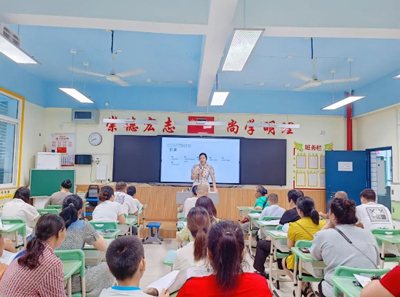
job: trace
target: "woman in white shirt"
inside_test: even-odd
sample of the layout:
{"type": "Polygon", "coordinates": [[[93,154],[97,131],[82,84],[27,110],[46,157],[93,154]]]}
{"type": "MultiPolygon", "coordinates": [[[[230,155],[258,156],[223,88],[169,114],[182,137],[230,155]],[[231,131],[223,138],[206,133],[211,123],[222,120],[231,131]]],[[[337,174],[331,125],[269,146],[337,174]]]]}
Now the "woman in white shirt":
{"type": "Polygon", "coordinates": [[[110,186],[106,186],[101,188],[101,190],[98,196],[100,203],[98,204],[93,212],[93,221],[102,222],[116,222],[120,224],[125,224],[126,220],[124,214],[121,204],[114,202],[115,197],[114,196],[114,190],[110,186]]]}
{"type": "Polygon", "coordinates": [[[26,237],[29,241],[33,236],[32,231],[32,227],[37,220],[38,220],[40,216],[37,210],[33,206],[29,204],[30,192],[29,188],[23,187],[19,187],[16,191],[12,200],[8,202],[3,206],[2,215],[1,217],[4,219],[23,219],[26,223],[26,237]]]}
{"type": "Polygon", "coordinates": [[[182,248],[177,250],[176,256],[174,260],[173,269],[176,270],[183,270],[192,267],[197,267],[206,266],[207,251],[206,244],[207,237],[207,233],[210,227],[210,218],[208,212],[205,208],[201,207],[194,207],[189,211],[187,219],[187,226],[195,240],[190,242],[182,248]]]}

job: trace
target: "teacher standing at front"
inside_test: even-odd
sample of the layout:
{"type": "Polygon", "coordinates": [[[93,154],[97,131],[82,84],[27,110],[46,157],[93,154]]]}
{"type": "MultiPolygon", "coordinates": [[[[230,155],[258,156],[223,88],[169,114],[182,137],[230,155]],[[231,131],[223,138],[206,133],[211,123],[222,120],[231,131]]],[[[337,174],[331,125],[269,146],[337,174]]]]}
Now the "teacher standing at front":
{"type": "Polygon", "coordinates": [[[215,192],[217,192],[214,168],[210,165],[207,164],[207,155],[204,153],[200,153],[199,158],[200,164],[194,165],[191,171],[191,178],[193,181],[193,186],[201,184],[207,185],[209,189],[210,188],[209,183],[209,177],[210,175],[212,180],[214,191],[215,192]]]}

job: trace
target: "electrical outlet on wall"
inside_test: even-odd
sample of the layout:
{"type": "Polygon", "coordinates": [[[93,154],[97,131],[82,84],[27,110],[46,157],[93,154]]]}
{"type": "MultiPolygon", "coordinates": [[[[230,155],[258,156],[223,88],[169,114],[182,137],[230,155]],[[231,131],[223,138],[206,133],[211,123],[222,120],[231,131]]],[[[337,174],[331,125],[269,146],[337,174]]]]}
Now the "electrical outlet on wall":
{"type": "Polygon", "coordinates": [[[101,156],[99,155],[93,155],[93,161],[96,162],[100,162],[101,160],[101,156]]]}

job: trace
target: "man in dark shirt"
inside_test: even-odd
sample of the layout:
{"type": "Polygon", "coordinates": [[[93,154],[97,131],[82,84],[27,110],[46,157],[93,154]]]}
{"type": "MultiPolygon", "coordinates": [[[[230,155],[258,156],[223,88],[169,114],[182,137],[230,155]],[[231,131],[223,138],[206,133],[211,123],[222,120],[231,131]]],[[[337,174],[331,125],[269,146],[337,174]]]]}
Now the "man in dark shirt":
{"type": "MultiPolygon", "coordinates": [[[[255,258],[253,266],[257,271],[257,272],[266,277],[269,277],[265,273],[265,266],[264,266],[266,259],[270,254],[271,246],[271,241],[267,240],[260,240],[257,245],[255,258]]],[[[297,199],[304,196],[303,192],[299,190],[293,189],[288,192],[288,198],[289,204],[291,209],[286,211],[282,216],[280,220],[279,224],[282,225],[299,220],[300,218],[297,212],[296,205],[297,199]]]]}

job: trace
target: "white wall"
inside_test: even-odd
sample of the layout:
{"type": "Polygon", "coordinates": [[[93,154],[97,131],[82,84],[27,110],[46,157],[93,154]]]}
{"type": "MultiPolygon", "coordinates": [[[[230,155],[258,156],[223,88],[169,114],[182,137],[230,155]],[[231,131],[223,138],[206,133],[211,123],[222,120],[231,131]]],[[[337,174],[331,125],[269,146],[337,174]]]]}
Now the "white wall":
{"type": "Polygon", "coordinates": [[[43,135],[46,111],[45,109],[37,105],[27,102],[25,102],[24,123],[23,131],[22,154],[21,164],[20,183],[21,186],[25,186],[29,185],[29,179],[30,169],[34,168],[35,164],[35,156],[38,151],[43,151],[44,139],[43,135]]]}
{"type": "MultiPolygon", "coordinates": [[[[227,132],[225,127],[215,127],[215,136],[228,136],[237,137],[287,139],[287,188],[291,188],[293,176],[293,153],[294,141],[306,144],[326,144],[334,141],[334,149],[341,150],[345,149],[345,121],[342,117],[320,116],[293,116],[271,115],[247,114],[209,114],[209,116],[215,116],[215,120],[225,121],[236,120],[241,127],[237,135],[227,132]],[[280,129],[276,129],[276,136],[270,136],[261,128],[256,128],[253,135],[250,137],[244,129],[246,122],[253,118],[258,122],[275,120],[276,123],[288,122],[290,121],[301,125],[301,128],[295,130],[293,135],[282,134],[280,129]]],[[[76,124],[71,122],[71,109],[59,109],[47,108],[44,129],[44,142],[48,148],[49,137],[51,133],[76,133],[76,154],[98,154],[102,156],[101,164],[106,164],[108,168],[107,173],[108,177],[112,180],[112,162],[114,135],[118,134],[143,135],[149,135],[168,134],[161,131],[168,116],[173,120],[188,120],[188,115],[201,116],[201,114],[148,112],[138,111],[116,111],[112,113],[119,118],[130,118],[133,116],[137,119],[145,119],[149,116],[158,120],[158,124],[156,127],[156,132],[148,133],[143,133],[144,125],[140,125],[139,131],[135,133],[131,132],[126,132],[122,124],[117,126],[118,131],[113,133],[108,131],[106,125],[102,123],[98,125],[82,124],[76,124]],[[103,143],[97,147],[91,146],[88,141],[88,137],[93,132],[99,132],[103,137],[103,143]]],[[[77,184],[89,184],[94,182],[95,167],[93,168],[92,181],[90,176],[91,166],[76,166],[77,178],[77,184]]],[[[176,126],[174,135],[187,135],[187,126],[176,126]]],[[[111,111],[103,109],[100,113],[100,119],[111,117],[111,111]]]]}
{"type": "Polygon", "coordinates": [[[398,107],[392,107],[387,109],[382,110],[355,118],[354,121],[357,131],[357,139],[355,149],[360,150],[364,150],[370,148],[374,148],[390,146],[392,147],[393,159],[393,182],[399,182],[399,139],[398,135],[399,131],[398,126],[398,107]]]}

